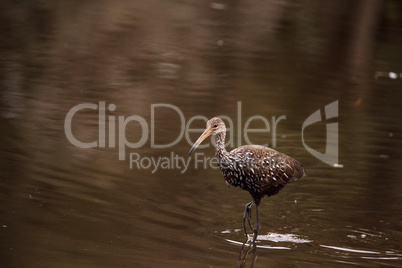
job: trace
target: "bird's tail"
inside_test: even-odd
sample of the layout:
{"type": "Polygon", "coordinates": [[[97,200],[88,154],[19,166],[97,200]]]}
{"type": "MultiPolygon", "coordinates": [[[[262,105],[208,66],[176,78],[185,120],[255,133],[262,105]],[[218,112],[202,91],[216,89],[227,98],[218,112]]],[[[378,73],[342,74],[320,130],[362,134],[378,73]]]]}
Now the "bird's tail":
{"type": "Polygon", "coordinates": [[[294,180],[296,180],[307,176],[307,175],[302,165],[298,162],[296,162],[294,166],[294,172],[293,176],[294,180]]]}

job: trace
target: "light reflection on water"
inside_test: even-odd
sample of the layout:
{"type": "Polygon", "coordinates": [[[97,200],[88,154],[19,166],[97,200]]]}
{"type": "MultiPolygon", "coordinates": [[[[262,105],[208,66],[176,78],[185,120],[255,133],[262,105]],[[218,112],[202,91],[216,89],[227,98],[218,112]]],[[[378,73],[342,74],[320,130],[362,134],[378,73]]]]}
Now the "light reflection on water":
{"type": "MultiPolygon", "coordinates": [[[[223,3],[190,1],[167,3],[160,1],[108,2],[95,4],[44,1],[27,5],[22,2],[1,4],[2,37],[0,69],[0,121],[2,128],[0,135],[0,193],[1,211],[0,233],[3,262],[9,267],[72,267],[126,266],[201,267],[236,267],[244,235],[241,230],[244,205],[251,199],[248,193],[231,187],[228,191],[219,169],[195,167],[194,158],[185,172],[175,167],[156,170],[130,168],[129,153],[136,153],[145,157],[170,157],[171,153],[186,160],[190,145],[183,139],[173,147],[159,149],[151,148],[150,135],[142,148],[126,148],[126,160],[119,161],[119,147],[80,149],[70,143],[63,132],[66,113],[77,104],[106,102],[117,106],[106,116],[140,116],[151,123],[151,104],[168,103],[179,108],[187,120],[196,115],[210,117],[223,114],[236,119],[241,101],[241,130],[250,116],[261,115],[269,119],[287,116],[277,125],[277,149],[298,159],[306,169],[308,177],[287,186],[279,195],[264,199],[260,209],[262,233],[256,253],[255,266],[385,266],[398,266],[401,257],[402,199],[401,167],[400,80],[374,77],[377,72],[400,72],[401,36],[400,2],[394,1],[363,3],[323,2],[311,3],[277,2],[223,3]],[[300,130],[304,120],[312,113],[339,99],[339,144],[341,168],[333,168],[312,157],[302,145],[300,130]]],[[[97,141],[99,133],[99,113],[93,109],[77,113],[72,130],[78,139],[86,142],[97,141]]],[[[177,139],[180,126],[178,114],[171,110],[158,113],[155,119],[155,142],[162,144],[177,139]]],[[[306,144],[321,151],[325,150],[325,124],[316,125],[306,135],[306,144]]],[[[249,135],[255,144],[273,144],[272,132],[249,135]]],[[[140,125],[127,125],[126,138],[132,143],[141,137],[140,125]]],[[[211,147],[199,150],[206,157],[213,157],[211,147]]],[[[196,120],[192,127],[204,128],[204,123],[196,120]]],[[[237,141],[239,133],[228,133],[237,141]]],[[[192,133],[190,139],[195,140],[199,133],[192,133]]]]}

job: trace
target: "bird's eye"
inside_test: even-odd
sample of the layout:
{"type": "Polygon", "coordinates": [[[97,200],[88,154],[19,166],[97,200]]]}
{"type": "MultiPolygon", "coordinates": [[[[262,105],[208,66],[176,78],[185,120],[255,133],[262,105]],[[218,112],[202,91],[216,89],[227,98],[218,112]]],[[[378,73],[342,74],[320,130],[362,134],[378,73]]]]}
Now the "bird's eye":
{"type": "Polygon", "coordinates": [[[213,127],[216,128],[219,126],[215,124],[213,127]]]}

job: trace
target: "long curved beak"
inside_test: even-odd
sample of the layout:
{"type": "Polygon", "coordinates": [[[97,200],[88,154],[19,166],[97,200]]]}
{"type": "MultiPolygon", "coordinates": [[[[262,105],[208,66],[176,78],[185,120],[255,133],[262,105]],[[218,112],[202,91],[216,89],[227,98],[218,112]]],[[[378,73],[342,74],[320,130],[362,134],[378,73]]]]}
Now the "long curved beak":
{"type": "Polygon", "coordinates": [[[191,148],[188,154],[189,155],[198,147],[201,142],[211,135],[212,135],[213,131],[210,129],[206,129],[197,140],[191,148]]]}

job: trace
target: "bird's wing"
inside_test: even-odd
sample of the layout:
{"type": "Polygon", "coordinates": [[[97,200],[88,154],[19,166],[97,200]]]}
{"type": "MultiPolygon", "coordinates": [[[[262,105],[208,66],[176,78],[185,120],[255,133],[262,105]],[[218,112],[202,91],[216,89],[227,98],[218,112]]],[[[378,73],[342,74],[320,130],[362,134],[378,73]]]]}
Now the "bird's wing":
{"type": "Polygon", "coordinates": [[[265,184],[268,184],[273,186],[284,185],[307,175],[306,174],[301,164],[296,160],[286,155],[268,147],[252,145],[246,145],[235,149],[230,152],[230,155],[235,158],[237,163],[241,165],[245,172],[254,177],[256,181],[260,181],[265,184]]]}

